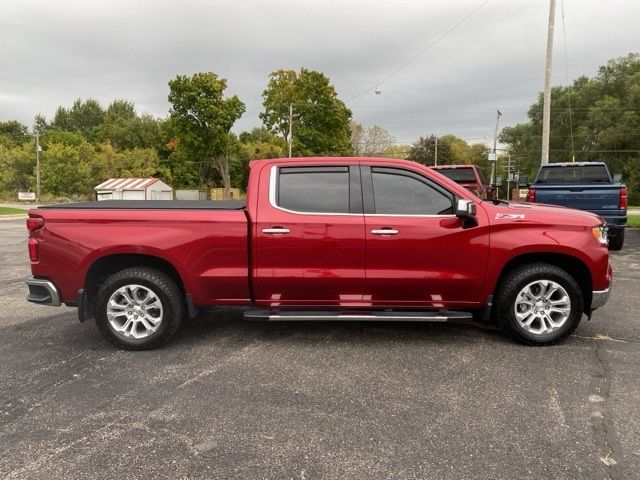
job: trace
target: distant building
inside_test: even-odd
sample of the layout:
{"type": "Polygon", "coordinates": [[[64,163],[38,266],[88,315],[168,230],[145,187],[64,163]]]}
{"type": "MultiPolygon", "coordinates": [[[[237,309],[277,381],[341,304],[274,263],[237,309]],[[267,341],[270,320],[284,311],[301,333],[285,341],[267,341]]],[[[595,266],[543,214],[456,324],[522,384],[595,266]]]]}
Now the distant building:
{"type": "Polygon", "coordinates": [[[156,178],[112,178],[94,187],[97,201],[106,200],[173,200],[173,191],[171,187],[160,180],[156,178]]]}

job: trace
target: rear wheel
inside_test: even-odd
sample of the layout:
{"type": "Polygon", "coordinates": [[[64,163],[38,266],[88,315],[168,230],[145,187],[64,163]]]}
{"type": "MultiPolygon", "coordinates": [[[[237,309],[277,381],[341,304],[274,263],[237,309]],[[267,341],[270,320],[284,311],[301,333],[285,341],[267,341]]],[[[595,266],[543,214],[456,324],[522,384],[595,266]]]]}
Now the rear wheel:
{"type": "Polygon", "coordinates": [[[618,251],[622,249],[624,243],[625,233],[625,229],[624,228],[613,230],[609,232],[609,244],[608,249],[614,251],[618,251]]]}
{"type": "Polygon", "coordinates": [[[498,287],[495,304],[495,315],[499,325],[520,342],[531,345],[549,345],[561,342],[573,332],[581,320],[583,309],[583,297],[581,289],[574,278],[564,270],[553,265],[542,263],[535,263],[521,266],[508,273],[498,287]]]}
{"type": "Polygon", "coordinates": [[[109,341],[122,348],[134,350],[152,349],[167,341],[179,327],[184,315],[184,304],[181,291],[174,281],[163,272],[147,267],[133,267],[121,271],[109,277],[101,286],[97,295],[95,318],[99,329],[109,341]]]}

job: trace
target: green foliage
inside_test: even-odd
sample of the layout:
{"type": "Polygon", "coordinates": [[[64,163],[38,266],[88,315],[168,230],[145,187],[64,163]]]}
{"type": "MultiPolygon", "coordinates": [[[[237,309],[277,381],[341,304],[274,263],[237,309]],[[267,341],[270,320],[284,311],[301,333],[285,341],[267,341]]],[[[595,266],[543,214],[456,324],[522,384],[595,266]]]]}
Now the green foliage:
{"type": "Polygon", "coordinates": [[[411,145],[391,145],[381,153],[382,157],[390,158],[403,159],[408,159],[409,155],[411,151],[412,147],[411,145]]]}
{"type": "Polygon", "coordinates": [[[11,147],[0,144],[0,191],[16,193],[19,190],[28,191],[35,183],[34,171],[35,163],[35,142],[31,142],[25,144],[11,147]]]}
{"type": "Polygon", "coordinates": [[[82,194],[89,193],[93,187],[91,162],[94,154],[94,148],[88,143],[84,142],[77,147],[60,144],[51,144],[46,153],[46,159],[41,162],[42,191],[56,195],[82,194]]]}
{"type": "Polygon", "coordinates": [[[171,105],[170,116],[178,134],[180,143],[182,148],[191,152],[197,159],[213,159],[222,155],[226,152],[229,132],[234,123],[245,112],[245,106],[236,95],[228,98],[224,98],[224,91],[227,87],[227,81],[210,72],[195,73],[192,77],[184,76],[178,76],[169,82],[169,101],[171,105]]]}
{"type": "Polygon", "coordinates": [[[48,127],[54,129],[63,130],[82,133],[88,140],[96,140],[98,133],[98,129],[103,122],[105,117],[105,111],[97,100],[91,98],[84,101],[80,99],[76,100],[70,109],[61,106],[57,109],[53,120],[48,127]]]}
{"type": "MultiPolygon", "coordinates": [[[[598,74],[594,78],[580,77],[569,86],[552,88],[550,162],[572,161],[572,141],[571,130],[573,130],[573,147],[576,161],[605,161],[612,173],[622,173],[632,201],[640,202],[640,103],[640,54],[631,54],[625,57],[613,59],[599,69],[598,74]]],[[[529,123],[504,128],[499,139],[509,146],[518,169],[532,176],[540,165],[542,122],[542,93],[528,111],[529,123]]]]}
{"type": "Polygon", "coordinates": [[[0,121],[0,144],[7,146],[21,145],[29,141],[31,138],[27,127],[16,120],[0,121]]]}
{"type": "Polygon", "coordinates": [[[227,87],[227,81],[211,72],[201,72],[190,76],[178,76],[169,82],[170,119],[177,136],[176,148],[184,155],[193,160],[214,163],[221,177],[226,191],[230,188],[230,172],[229,161],[230,154],[235,148],[236,139],[230,135],[230,130],[234,123],[245,111],[245,104],[236,96],[225,98],[224,91],[227,87]]]}
{"type": "Polygon", "coordinates": [[[289,110],[291,105],[293,110],[292,124],[293,128],[293,139],[292,148],[294,156],[309,156],[350,155],[353,151],[350,139],[351,135],[350,128],[351,112],[342,101],[338,99],[336,91],[326,76],[319,72],[302,68],[299,73],[292,70],[278,70],[270,74],[268,84],[262,95],[264,111],[260,115],[265,127],[270,131],[286,138],[289,130],[289,110]]]}
{"type": "MultiPolygon", "coordinates": [[[[489,148],[483,144],[473,144],[469,145],[466,141],[454,135],[449,134],[438,138],[438,165],[452,165],[471,164],[476,165],[488,175],[491,168],[488,161],[489,148]]],[[[428,137],[420,137],[413,146],[409,152],[408,159],[427,165],[434,165],[435,161],[435,135],[428,137]]]]}

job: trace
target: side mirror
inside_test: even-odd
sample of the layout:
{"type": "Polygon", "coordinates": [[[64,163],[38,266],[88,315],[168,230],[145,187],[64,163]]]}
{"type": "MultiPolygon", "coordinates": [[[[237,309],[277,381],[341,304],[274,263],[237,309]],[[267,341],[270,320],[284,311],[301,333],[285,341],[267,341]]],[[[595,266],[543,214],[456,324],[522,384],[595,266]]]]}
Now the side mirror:
{"type": "Polygon", "coordinates": [[[618,183],[622,181],[623,175],[619,173],[613,175],[613,182],[618,183]]]}
{"type": "Polygon", "coordinates": [[[463,228],[476,225],[477,206],[473,201],[464,199],[458,199],[456,203],[456,209],[455,214],[461,221],[463,228]]]}

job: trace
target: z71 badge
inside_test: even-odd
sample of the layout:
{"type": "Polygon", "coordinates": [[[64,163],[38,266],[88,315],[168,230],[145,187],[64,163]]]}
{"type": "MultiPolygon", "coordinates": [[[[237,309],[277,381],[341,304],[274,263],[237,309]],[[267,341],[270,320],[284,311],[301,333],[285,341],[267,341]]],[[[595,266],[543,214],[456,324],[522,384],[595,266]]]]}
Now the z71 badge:
{"type": "Polygon", "coordinates": [[[509,220],[524,220],[526,215],[522,214],[509,214],[497,213],[495,217],[495,219],[509,220]]]}

